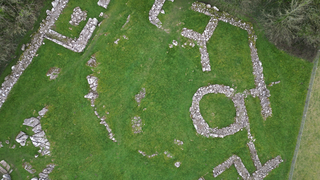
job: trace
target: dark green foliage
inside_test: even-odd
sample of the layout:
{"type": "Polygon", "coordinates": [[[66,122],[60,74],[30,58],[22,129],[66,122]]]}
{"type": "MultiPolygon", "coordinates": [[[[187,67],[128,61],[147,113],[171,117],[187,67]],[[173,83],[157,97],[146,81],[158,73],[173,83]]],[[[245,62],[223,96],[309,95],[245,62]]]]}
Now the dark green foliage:
{"type": "Polygon", "coordinates": [[[12,57],[15,51],[20,38],[29,30],[33,27],[35,20],[36,22],[38,12],[42,7],[44,0],[37,1],[29,0],[0,0],[0,64],[4,64],[4,62],[8,62],[12,57]]]}

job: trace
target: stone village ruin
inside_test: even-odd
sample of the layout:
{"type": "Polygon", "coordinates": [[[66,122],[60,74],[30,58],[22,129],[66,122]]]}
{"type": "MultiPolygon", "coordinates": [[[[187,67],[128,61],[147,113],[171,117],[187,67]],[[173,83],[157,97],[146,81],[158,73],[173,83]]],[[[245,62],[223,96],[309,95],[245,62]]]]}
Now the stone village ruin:
{"type": "MultiPolygon", "coordinates": [[[[201,87],[197,90],[192,99],[192,104],[189,110],[191,118],[197,133],[206,137],[219,138],[235,134],[246,127],[249,141],[247,144],[251,154],[251,158],[257,170],[251,176],[242,162],[240,157],[233,155],[224,162],[213,168],[213,176],[216,177],[234,164],[240,176],[244,179],[263,179],[275,168],[283,161],[279,155],[262,165],[257,154],[254,143],[255,139],[250,132],[250,125],[244,100],[249,95],[260,98],[261,110],[261,114],[264,119],[272,115],[272,111],[268,97],[270,97],[270,93],[265,84],[263,73],[262,63],[260,62],[255,44],[257,38],[254,33],[252,25],[242,21],[224,12],[219,12],[219,9],[213,6],[198,2],[192,4],[191,9],[197,12],[202,13],[211,17],[203,33],[196,32],[186,28],[182,29],[181,35],[195,41],[198,44],[201,57],[202,71],[211,71],[209,55],[207,51],[206,44],[212,35],[220,20],[245,30],[248,32],[248,37],[256,88],[244,91],[243,93],[235,93],[234,89],[227,86],[218,84],[201,87]],[[209,93],[222,94],[232,99],[236,112],[235,122],[229,126],[220,129],[209,127],[200,112],[199,103],[204,95],[209,93]]],[[[26,47],[20,59],[15,66],[12,66],[12,73],[6,77],[0,88],[0,109],[6,100],[12,88],[21,75],[31,62],[45,38],[75,52],[82,52],[85,48],[95,29],[98,23],[97,18],[89,18],[78,38],[72,39],[53,31],[52,28],[62,11],[66,6],[69,0],[56,0],[52,2],[53,9],[45,11],[48,16],[40,25],[39,31],[33,37],[30,44],[26,47]]],[[[22,146],[25,146],[26,140],[30,138],[35,147],[40,147],[39,153],[43,155],[50,155],[50,145],[41,127],[40,120],[48,110],[45,108],[39,111],[39,116],[25,119],[23,125],[30,126],[35,134],[30,136],[21,130],[16,137],[16,141],[22,146]]],[[[98,78],[92,75],[88,75],[87,80],[90,87],[89,93],[83,97],[90,99],[95,115],[101,120],[100,124],[103,124],[107,129],[109,137],[112,141],[117,142],[111,129],[105,120],[105,116],[101,117],[96,110],[94,102],[99,95],[97,91],[98,83],[98,78]]],[[[166,0],[156,0],[149,12],[149,21],[159,28],[163,29],[161,21],[156,17],[163,11],[162,7],[166,0]]],[[[82,21],[86,20],[87,14],[78,7],[74,9],[69,23],[76,26],[82,21]]],[[[134,133],[142,133],[140,117],[137,116],[132,119],[132,127],[134,133]]],[[[40,179],[48,179],[48,175],[53,169],[55,165],[49,164],[39,175],[40,179]]],[[[141,99],[145,97],[145,89],[143,88],[141,92],[134,97],[139,106],[141,99]]],[[[111,0],[99,0],[97,4],[106,9],[111,0]]],[[[93,57],[88,61],[87,65],[94,68],[97,64],[96,59],[93,57]]],[[[48,76],[53,80],[61,70],[57,68],[54,73],[48,72],[48,76]]],[[[145,152],[138,150],[139,153],[150,158],[158,155],[158,152],[148,156],[145,152]]],[[[182,146],[184,142],[174,139],[174,145],[182,146]]],[[[164,153],[168,158],[172,158],[172,155],[166,151],[164,153]]],[[[177,161],[174,165],[178,168],[182,163],[177,161]]],[[[9,169],[4,169],[0,167],[1,171],[8,173],[9,169]]],[[[178,42],[174,40],[172,47],[178,45],[178,42]]],[[[130,14],[126,22],[123,27],[129,22],[130,14]]],[[[9,175],[3,178],[11,179],[9,175]]],[[[35,180],[39,178],[31,178],[35,180]]]]}

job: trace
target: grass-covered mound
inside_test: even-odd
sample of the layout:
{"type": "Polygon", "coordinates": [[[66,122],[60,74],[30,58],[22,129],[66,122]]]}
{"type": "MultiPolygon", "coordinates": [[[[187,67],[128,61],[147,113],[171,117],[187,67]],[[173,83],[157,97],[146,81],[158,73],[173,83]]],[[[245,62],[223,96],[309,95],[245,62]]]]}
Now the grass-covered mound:
{"type": "MultiPolygon", "coordinates": [[[[207,44],[212,72],[202,72],[198,47],[180,46],[189,40],[180,35],[181,29],[185,27],[202,33],[210,17],[190,10],[192,1],[184,1],[166,2],[163,7],[165,14],[158,15],[165,29],[170,29],[169,33],[157,28],[149,22],[148,15],[154,1],[111,1],[107,10],[96,5],[96,1],[71,0],[56,23],[55,31],[70,37],[77,37],[86,22],[81,23],[77,28],[68,23],[73,9],[77,6],[88,11],[88,17],[98,17],[102,10],[109,16],[98,18],[104,22],[96,30],[84,53],[75,53],[48,40],[40,47],[38,54],[12,90],[10,96],[0,110],[0,142],[11,138],[11,144],[15,143],[14,138],[21,131],[34,134],[22,124],[24,119],[34,116],[45,106],[49,106],[49,112],[41,120],[42,128],[46,130],[47,137],[51,144],[52,156],[33,158],[39,149],[30,144],[25,147],[10,149],[6,146],[0,149],[0,157],[15,166],[11,179],[24,179],[32,176],[22,168],[23,161],[30,162],[39,173],[48,164],[52,162],[57,165],[50,175],[52,179],[196,179],[202,176],[206,179],[212,179],[212,169],[234,154],[239,156],[251,174],[255,170],[247,145],[247,134],[245,130],[224,138],[206,138],[196,134],[189,112],[193,95],[198,88],[212,84],[223,84],[235,88],[237,92],[242,92],[246,89],[254,88],[254,79],[246,31],[220,21],[213,35],[207,44]],[[108,132],[95,115],[89,101],[83,97],[90,91],[86,76],[92,74],[99,78],[98,92],[100,97],[95,101],[98,113],[107,117],[107,121],[118,142],[114,143],[108,137],[108,132]],[[141,116],[143,133],[134,135],[131,126],[131,119],[135,116],[141,116]],[[60,67],[61,71],[57,79],[50,81],[45,73],[52,67],[60,67]],[[85,65],[91,55],[95,56],[99,64],[93,70],[85,65]],[[139,107],[134,97],[143,87],[147,92],[139,107]],[[138,149],[150,155],[158,151],[159,155],[149,159],[139,154],[138,149]],[[185,143],[181,146],[174,144],[174,139],[181,140],[185,143]],[[169,48],[173,40],[177,40],[180,45],[169,48]],[[131,19],[128,24],[122,28],[129,14],[131,19]],[[163,151],[169,151],[173,158],[168,158],[163,151]],[[182,163],[178,169],[174,165],[178,160],[182,163]],[[120,37],[118,45],[113,42],[120,37]],[[124,40],[123,35],[129,38],[124,40]]],[[[257,47],[259,56],[263,65],[266,84],[281,80],[280,84],[269,87],[271,95],[270,100],[274,115],[265,121],[261,118],[259,98],[248,97],[245,101],[251,124],[251,132],[256,139],[255,143],[260,159],[263,164],[268,160],[280,155],[284,161],[280,166],[271,172],[265,179],[286,179],[289,171],[304,105],[312,64],[290,56],[278,50],[264,38],[263,33],[258,33],[257,47]]],[[[220,95],[209,94],[200,101],[201,113],[211,127],[224,127],[233,122],[235,111],[232,101],[220,95]]],[[[236,179],[239,175],[233,166],[218,177],[220,179],[236,179]]]]}

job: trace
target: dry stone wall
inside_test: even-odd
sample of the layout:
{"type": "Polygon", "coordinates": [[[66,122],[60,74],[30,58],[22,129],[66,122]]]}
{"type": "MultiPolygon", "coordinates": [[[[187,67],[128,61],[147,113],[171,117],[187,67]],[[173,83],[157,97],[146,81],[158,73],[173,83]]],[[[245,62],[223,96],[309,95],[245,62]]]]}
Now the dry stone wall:
{"type": "MultiPolygon", "coordinates": [[[[283,161],[280,156],[278,156],[268,161],[262,166],[260,161],[254,144],[255,140],[251,133],[249,120],[244,100],[248,95],[252,95],[254,97],[259,97],[261,106],[261,114],[264,119],[272,115],[272,111],[268,97],[270,97],[270,92],[267,88],[264,80],[262,64],[259,59],[256,47],[255,46],[257,37],[254,34],[253,28],[251,24],[244,22],[224,12],[218,12],[218,8],[211,8],[211,5],[207,5],[199,2],[192,3],[192,10],[211,16],[210,22],[208,24],[204,33],[202,34],[184,28],[181,34],[184,36],[197,41],[201,46],[201,38],[202,40],[202,46],[211,36],[219,20],[226,22],[234,26],[236,26],[247,31],[253,67],[253,74],[255,78],[255,82],[256,88],[244,91],[243,93],[234,94],[235,90],[227,86],[217,84],[199,88],[192,98],[192,104],[190,108],[190,117],[191,117],[195,128],[198,133],[206,137],[211,137],[215,138],[218,137],[222,138],[229,135],[232,135],[244,128],[247,130],[249,142],[247,144],[250,151],[252,161],[257,170],[251,175],[245,167],[241,160],[241,158],[235,155],[232,156],[224,162],[213,169],[213,176],[216,177],[234,164],[240,176],[244,179],[262,179],[266,177],[270,171],[277,167],[283,161]],[[200,112],[199,103],[203,96],[210,93],[216,93],[225,94],[227,98],[231,98],[236,109],[236,113],[235,122],[227,127],[219,129],[210,127],[203,118],[200,112]]],[[[202,62],[203,71],[209,70],[203,67],[208,67],[208,64],[204,63],[202,58],[202,62]]]]}
{"type": "Polygon", "coordinates": [[[39,31],[32,37],[30,45],[28,45],[15,66],[12,66],[12,73],[6,77],[5,76],[5,80],[2,84],[0,90],[0,109],[7,98],[12,88],[18,80],[21,75],[27,67],[28,67],[39,48],[43,43],[44,38],[46,33],[51,29],[55,22],[58,18],[62,11],[65,7],[68,2],[68,0],[56,0],[52,2],[52,5],[54,7],[50,10],[46,10],[48,15],[45,20],[44,19],[40,25],[39,31]]]}

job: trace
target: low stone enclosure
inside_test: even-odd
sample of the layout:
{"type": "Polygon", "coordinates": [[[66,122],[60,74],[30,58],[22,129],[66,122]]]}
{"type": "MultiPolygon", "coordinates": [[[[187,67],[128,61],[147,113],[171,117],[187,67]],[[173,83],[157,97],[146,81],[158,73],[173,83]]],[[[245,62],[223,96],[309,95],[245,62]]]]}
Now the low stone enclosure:
{"type": "Polygon", "coordinates": [[[266,177],[270,171],[278,166],[283,161],[279,155],[277,157],[268,161],[262,166],[256,151],[254,143],[255,140],[250,132],[250,125],[244,100],[249,95],[260,98],[261,110],[261,114],[264,119],[272,115],[272,111],[268,97],[270,97],[270,93],[266,86],[264,79],[262,64],[259,59],[255,45],[257,37],[254,33],[252,25],[242,21],[224,12],[219,12],[218,9],[199,2],[192,3],[191,9],[209,16],[211,16],[211,18],[203,33],[202,34],[185,28],[182,31],[181,35],[196,41],[200,47],[201,61],[203,71],[211,71],[209,56],[206,47],[206,43],[212,35],[219,21],[220,20],[247,31],[253,67],[253,74],[255,78],[255,82],[256,88],[244,91],[243,93],[235,93],[234,89],[224,85],[215,84],[199,88],[192,98],[192,104],[190,108],[190,117],[191,117],[195,128],[198,133],[206,137],[219,138],[235,134],[244,128],[247,130],[249,142],[247,144],[251,154],[251,158],[257,170],[251,176],[239,157],[235,155],[232,156],[224,162],[213,169],[213,176],[216,177],[234,164],[240,176],[244,179],[262,179],[266,177]],[[224,94],[227,98],[231,98],[236,109],[236,113],[235,122],[227,127],[221,128],[211,128],[204,119],[201,114],[199,104],[203,96],[210,93],[219,94],[224,94]]]}

